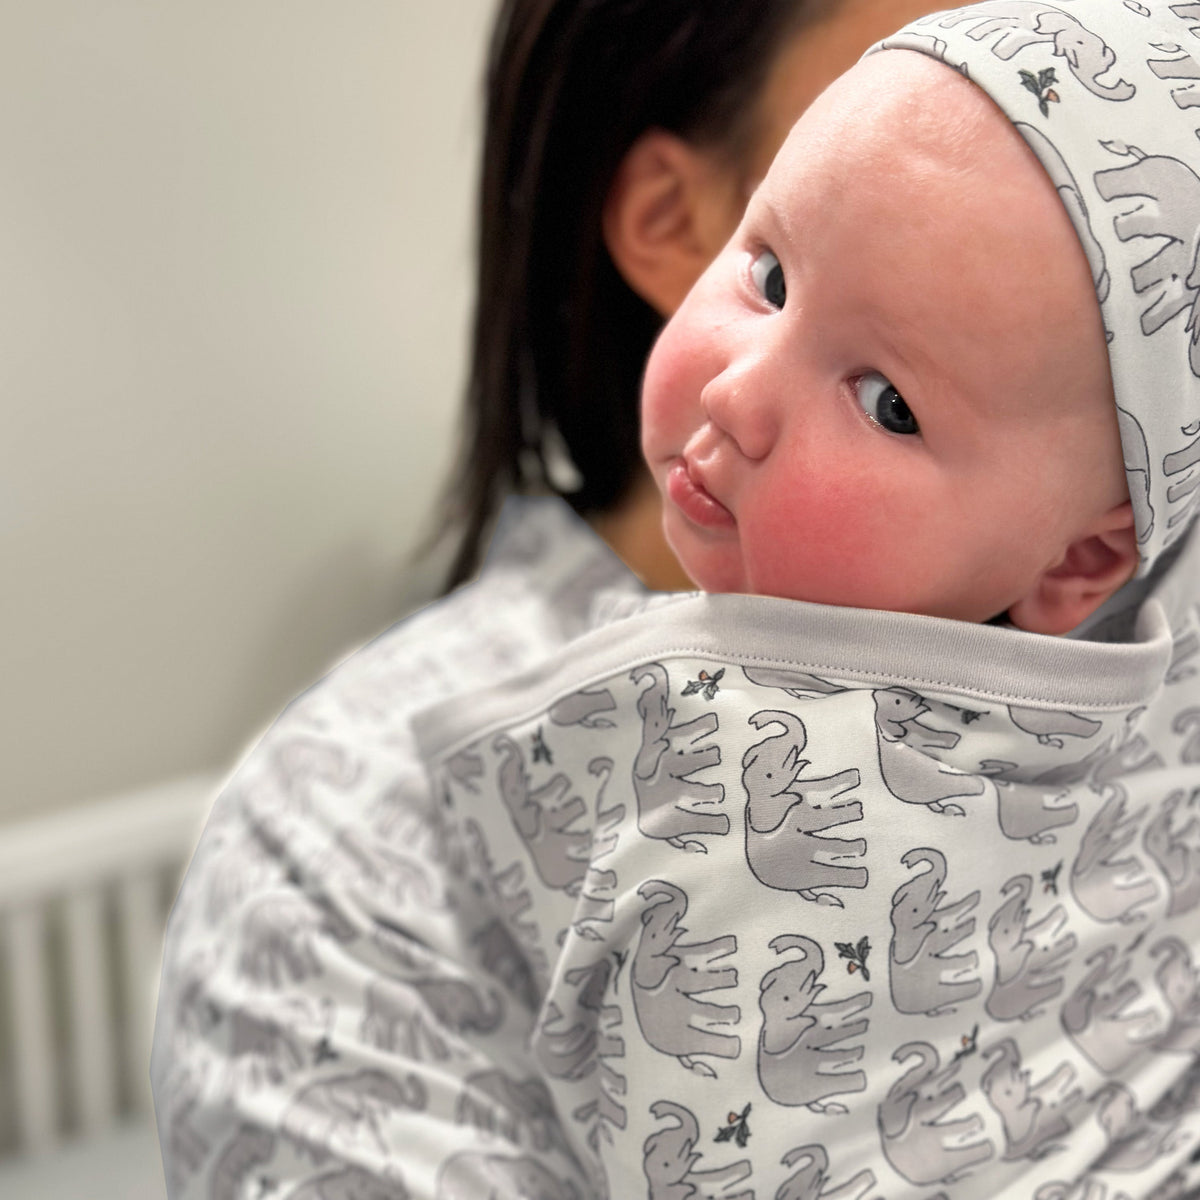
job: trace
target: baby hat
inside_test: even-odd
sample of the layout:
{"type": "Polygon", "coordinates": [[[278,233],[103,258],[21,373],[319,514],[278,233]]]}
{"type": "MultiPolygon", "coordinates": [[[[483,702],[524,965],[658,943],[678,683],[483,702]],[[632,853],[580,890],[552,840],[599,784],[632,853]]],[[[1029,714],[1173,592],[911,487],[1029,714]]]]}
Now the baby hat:
{"type": "Polygon", "coordinates": [[[1200,498],[1200,99],[1200,4],[1129,0],[988,0],[921,18],[871,49],[904,48],[935,56],[980,86],[1016,126],[1055,184],[1088,257],[1105,325],[1125,464],[1144,576],[1190,525],[1200,498]]]}

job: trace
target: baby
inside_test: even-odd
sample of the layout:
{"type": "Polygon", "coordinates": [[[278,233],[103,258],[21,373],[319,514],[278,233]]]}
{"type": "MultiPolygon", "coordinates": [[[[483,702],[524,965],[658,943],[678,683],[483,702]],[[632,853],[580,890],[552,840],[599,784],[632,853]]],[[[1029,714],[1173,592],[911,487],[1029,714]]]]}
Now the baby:
{"type": "Polygon", "coordinates": [[[1078,626],[1133,573],[1138,560],[1102,322],[1088,261],[1053,182],[1012,123],[979,88],[927,56],[890,50],[871,56],[830,88],[795,126],[732,239],[667,326],[650,359],[643,390],[643,449],[665,500],[665,532],[682,565],[698,587],[983,621],[1003,613],[1019,628],[1057,635],[1078,626]]]}
{"type": "Polygon", "coordinates": [[[396,688],[421,689],[423,671],[391,667],[385,647],[304,697],[242,768],[197,857],[212,883],[184,893],[174,916],[154,1063],[160,1122],[175,1174],[223,1196],[274,1188],[288,1195],[709,1200],[1106,1200],[1200,1196],[1200,543],[1191,530],[1200,484],[1200,178],[1193,5],[1107,0],[995,0],[927,17],[886,42],[816,103],[790,136],[733,238],[660,337],[644,381],[644,450],[664,495],[667,536],[701,593],[647,596],[600,547],[586,555],[556,501],[513,506],[493,548],[488,588],[457,593],[435,615],[468,626],[503,594],[508,636],[547,646],[509,678],[478,677],[464,654],[456,696],[423,706],[399,738],[387,712],[396,688]],[[349,710],[379,742],[341,735],[349,710]],[[250,829],[255,856],[221,870],[250,829]]]}

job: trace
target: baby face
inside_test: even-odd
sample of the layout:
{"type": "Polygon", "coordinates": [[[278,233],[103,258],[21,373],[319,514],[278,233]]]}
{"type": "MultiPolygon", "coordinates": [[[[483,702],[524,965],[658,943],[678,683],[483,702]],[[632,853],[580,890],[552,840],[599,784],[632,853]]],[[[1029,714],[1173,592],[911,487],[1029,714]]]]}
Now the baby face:
{"type": "Polygon", "coordinates": [[[816,101],[790,134],[731,241],[693,289],[654,347],[643,388],[643,451],[664,498],[665,535],[697,587],[982,621],[1004,612],[1060,560],[1086,520],[1124,498],[1124,477],[1102,324],[1085,256],[1051,182],[1011,124],[980,91],[944,65],[909,51],[888,51],[866,58],[816,101]]]}

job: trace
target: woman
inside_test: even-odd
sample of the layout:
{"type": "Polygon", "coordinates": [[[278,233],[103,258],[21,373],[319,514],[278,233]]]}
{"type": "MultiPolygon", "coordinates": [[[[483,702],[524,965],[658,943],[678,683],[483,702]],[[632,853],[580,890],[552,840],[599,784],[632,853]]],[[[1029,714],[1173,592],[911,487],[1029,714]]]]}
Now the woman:
{"type": "MultiPolygon", "coordinates": [[[[843,65],[925,5],[877,0],[506,0],[498,19],[489,69],[478,304],[469,424],[449,510],[466,523],[453,580],[470,576],[498,505],[509,490],[560,492],[620,557],[556,500],[526,502],[502,522],[481,578],[379,637],[291,705],[237,771],[215,804],[167,929],[152,1075],[170,1197],[575,1197],[602,1190],[575,1114],[556,1113],[528,1046],[552,965],[522,952],[520,874],[482,854],[472,819],[430,792],[411,720],[424,707],[551,657],[588,623],[594,593],[643,594],[622,558],[653,588],[687,585],[660,539],[657,505],[637,457],[636,396],[643,359],[658,328],[735,226],[747,196],[799,111],[843,65]]],[[[526,820],[519,772],[510,780],[513,820],[526,820]]]]}

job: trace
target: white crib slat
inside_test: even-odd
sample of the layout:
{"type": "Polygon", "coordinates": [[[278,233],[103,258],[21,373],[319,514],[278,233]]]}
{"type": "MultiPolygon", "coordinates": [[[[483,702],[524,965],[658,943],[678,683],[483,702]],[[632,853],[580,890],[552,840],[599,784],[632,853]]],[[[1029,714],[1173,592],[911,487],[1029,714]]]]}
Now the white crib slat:
{"type": "Polygon", "coordinates": [[[14,1021],[12,1052],[14,1056],[18,1139],[21,1148],[32,1153],[48,1150],[56,1139],[57,1077],[50,1027],[50,990],[47,970],[45,912],[39,905],[10,910],[5,920],[9,957],[10,998],[14,1021]]]}
{"type": "Polygon", "coordinates": [[[133,1102],[138,1111],[151,1114],[153,1106],[149,1077],[149,1063],[157,978],[161,954],[162,920],[159,909],[157,872],[150,871],[127,877],[120,881],[118,892],[118,910],[129,1036],[128,1050],[133,1074],[133,1102]]]}
{"type": "Polygon", "coordinates": [[[80,1128],[85,1134],[100,1132],[114,1121],[116,1106],[114,1028],[108,978],[105,965],[105,936],[102,892],[96,888],[75,892],[66,899],[65,924],[72,1040],[71,1049],[80,1128]]]}

